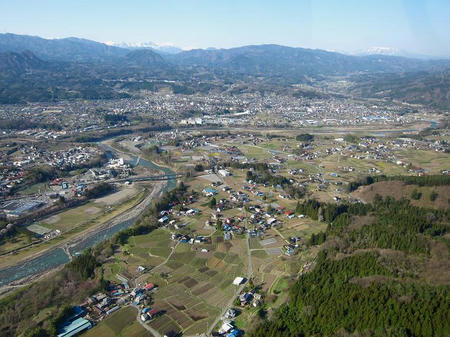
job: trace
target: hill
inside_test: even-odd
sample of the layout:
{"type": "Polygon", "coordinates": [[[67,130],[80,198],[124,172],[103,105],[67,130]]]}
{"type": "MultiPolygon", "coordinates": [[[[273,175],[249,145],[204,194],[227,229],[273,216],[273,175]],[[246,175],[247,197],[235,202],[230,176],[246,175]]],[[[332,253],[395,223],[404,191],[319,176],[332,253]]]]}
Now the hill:
{"type": "Polygon", "coordinates": [[[367,74],[353,77],[354,84],[350,90],[351,94],[359,97],[388,99],[402,101],[415,104],[420,104],[432,106],[437,108],[450,109],[450,68],[440,70],[413,72],[407,73],[375,74],[367,74]]]}
{"type": "Polygon", "coordinates": [[[382,198],[377,196],[371,204],[325,204],[312,200],[299,203],[297,211],[314,219],[321,217],[329,224],[325,233],[311,237],[310,245],[322,245],[311,272],[301,272],[298,281],[290,288],[290,300],[271,315],[271,319],[262,322],[249,336],[256,337],[319,336],[449,336],[450,326],[447,318],[449,314],[450,278],[449,244],[448,233],[450,225],[450,216],[448,205],[445,211],[416,207],[407,200],[396,200],[390,197],[382,198]]]}
{"type": "Polygon", "coordinates": [[[48,69],[50,65],[38,58],[32,53],[29,51],[25,51],[20,53],[12,52],[8,52],[0,53],[0,71],[4,74],[12,74],[16,75],[37,70],[41,70],[48,69]]]}
{"type": "Polygon", "coordinates": [[[445,209],[450,207],[448,196],[450,195],[450,185],[442,186],[422,186],[411,184],[407,184],[400,181],[380,181],[367,186],[360,186],[352,195],[366,202],[373,202],[377,194],[383,197],[389,196],[398,200],[405,198],[409,200],[413,205],[423,207],[441,209],[445,209]],[[416,190],[418,194],[414,194],[416,190]]]}
{"type": "Polygon", "coordinates": [[[129,51],[126,49],[120,48],[89,40],[71,37],[60,39],[46,39],[35,36],[19,35],[7,33],[5,34],[0,34],[0,52],[17,52],[30,51],[38,57],[44,60],[72,61],[83,62],[101,62],[110,61],[126,55],[129,51]]]}
{"type": "Polygon", "coordinates": [[[168,62],[160,55],[153,51],[149,49],[138,49],[128,53],[125,57],[125,64],[132,65],[144,67],[164,68],[169,66],[168,62]]]}
{"type": "MultiPolygon", "coordinates": [[[[448,109],[450,105],[450,60],[427,60],[383,55],[353,56],[323,50],[287,47],[276,45],[261,45],[224,49],[200,49],[170,54],[157,53],[148,48],[126,49],[78,38],[48,39],[32,36],[9,34],[0,34],[0,82],[3,89],[0,93],[0,102],[7,103],[78,98],[82,97],[111,98],[119,97],[123,92],[118,93],[115,81],[123,82],[131,78],[136,79],[139,87],[148,80],[158,80],[185,81],[173,91],[179,93],[191,93],[205,90],[197,83],[207,83],[206,87],[223,83],[243,83],[254,90],[262,90],[266,86],[282,92],[293,84],[305,83],[309,85],[345,79],[352,84],[336,94],[348,95],[358,98],[377,98],[421,104],[440,109],[448,109]],[[90,91],[91,84],[102,80],[100,94],[78,94],[77,92],[90,91]],[[64,88],[66,93],[56,92],[51,87],[64,88]],[[33,88],[41,93],[30,94],[27,88],[33,88]],[[8,87],[16,88],[11,94],[8,87]],[[20,74],[18,78],[10,74],[20,74]],[[34,75],[39,70],[39,76],[34,75]]],[[[299,91],[295,95],[303,97],[325,97],[330,94],[322,93],[299,91]]]]}
{"type": "Polygon", "coordinates": [[[398,72],[426,70],[436,67],[445,67],[450,66],[450,61],[429,61],[381,55],[361,56],[352,56],[323,50],[287,47],[276,45],[256,45],[227,49],[205,50],[201,49],[181,52],[175,55],[168,55],[167,59],[179,65],[208,68],[213,71],[223,71],[265,76],[287,76],[291,78],[301,76],[315,76],[319,75],[328,76],[362,72],[366,73],[389,72],[398,72]]]}

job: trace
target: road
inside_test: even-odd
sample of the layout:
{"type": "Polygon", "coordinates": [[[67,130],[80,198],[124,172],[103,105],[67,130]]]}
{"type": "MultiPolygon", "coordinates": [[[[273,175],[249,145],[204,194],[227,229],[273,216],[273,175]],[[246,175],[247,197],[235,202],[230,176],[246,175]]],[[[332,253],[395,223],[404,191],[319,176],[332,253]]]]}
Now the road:
{"type": "Polygon", "coordinates": [[[144,322],[140,319],[140,310],[137,306],[133,305],[137,310],[137,315],[136,319],[141,325],[144,328],[148,331],[153,334],[154,337],[163,337],[160,333],[144,322]]]}
{"type": "MultiPolygon", "coordinates": [[[[138,307],[138,306],[133,305],[138,311],[137,317],[136,320],[148,331],[152,333],[154,337],[163,337],[160,333],[144,322],[140,319],[140,311],[138,307]]],[[[175,251],[180,242],[178,241],[166,259],[160,264],[154,267],[152,270],[153,271],[160,267],[164,265],[168,262],[175,251]]],[[[144,274],[135,279],[135,286],[139,285],[141,281],[139,281],[148,275],[144,274]]]]}
{"type": "MultiPolygon", "coordinates": [[[[164,265],[168,262],[178,246],[180,242],[178,241],[174,247],[173,246],[172,250],[166,259],[161,263],[153,268],[152,269],[151,271],[153,272],[157,269],[164,265]]],[[[146,274],[144,274],[135,279],[135,286],[137,286],[141,283],[141,279],[145,278],[146,274]]]]}
{"type": "MultiPolygon", "coordinates": [[[[187,336],[185,337],[212,336],[212,332],[223,316],[225,315],[226,311],[232,307],[236,298],[237,298],[244,289],[246,284],[241,284],[236,290],[233,296],[227,304],[223,309],[221,313],[210,326],[208,330],[205,334],[199,334],[195,336],[187,336]]],[[[251,252],[249,242],[249,236],[247,233],[246,237],[247,255],[248,257],[247,280],[251,278],[253,271],[251,256],[251,252]]],[[[139,312],[138,311],[137,319],[142,326],[156,337],[162,337],[161,334],[147,324],[144,323],[140,318],[139,312]]],[[[177,244],[173,247],[171,252],[165,261],[153,268],[152,271],[166,264],[170,259],[172,255],[175,251],[179,243],[178,241],[177,244]]],[[[135,281],[136,287],[146,275],[145,274],[138,277],[135,281]]],[[[136,306],[135,306],[138,310],[140,309],[136,306]]]]}
{"type": "MultiPolygon", "coordinates": [[[[245,284],[243,284],[237,288],[233,296],[228,303],[223,309],[221,313],[210,326],[210,327],[206,333],[207,336],[211,336],[214,329],[224,315],[225,315],[226,311],[232,307],[236,298],[238,297],[245,287],[245,284]]],[[[252,271],[252,266],[251,253],[249,243],[249,234],[247,234],[246,237],[247,252],[248,258],[247,281],[251,278],[253,270],[252,271]]]]}
{"type": "MultiPolygon", "coordinates": [[[[143,213],[153,200],[160,198],[164,191],[164,182],[158,182],[153,185],[152,190],[140,203],[109,220],[101,224],[92,227],[80,233],[74,235],[55,244],[43,249],[36,253],[28,255],[23,260],[5,268],[14,268],[19,266],[26,261],[40,257],[47,254],[57,248],[61,248],[70,260],[74,247],[95,235],[101,231],[115,226],[123,222],[136,217],[143,213]]],[[[0,287],[0,292],[8,291],[11,285],[17,285],[23,286],[29,284],[31,276],[44,275],[48,273],[55,268],[50,268],[25,276],[21,279],[12,281],[10,285],[6,284],[0,287]]]]}

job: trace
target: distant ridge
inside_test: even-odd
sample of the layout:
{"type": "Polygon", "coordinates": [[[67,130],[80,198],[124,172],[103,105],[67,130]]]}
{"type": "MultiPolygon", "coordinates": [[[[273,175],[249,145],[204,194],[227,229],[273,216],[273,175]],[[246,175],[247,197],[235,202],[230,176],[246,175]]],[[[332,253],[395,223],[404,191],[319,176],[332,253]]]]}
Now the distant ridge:
{"type": "Polygon", "coordinates": [[[0,52],[17,52],[30,51],[40,58],[44,60],[73,61],[85,62],[88,61],[108,61],[126,55],[129,51],[124,49],[89,40],[71,37],[60,39],[46,39],[35,36],[19,35],[8,33],[4,34],[0,34],[0,52]]]}
{"type": "Polygon", "coordinates": [[[46,39],[34,36],[7,34],[0,34],[0,102],[12,103],[26,101],[65,99],[81,97],[106,99],[125,96],[129,94],[120,90],[115,81],[137,81],[127,84],[126,88],[157,90],[158,86],[148,80],[177,81],[181,83],[170,85],[174,93],[190,94],[199,91],[204,92],[213,87],[220,88],[222,83],[247,82],[251,86],[257,83],[288,87],[294,84],[314,85],[324,80],[335,81],[338,76],[352,84],[341,90],[353,97],[390,99],[426,105],[445,109],[450,106],[449,89],[450,60],[421,59],[387,55],[368,55],[358,56],[317,49],[295,48],[271,44],[246,46],[227,49],[198,49],[169,54],[156,51],[150,48],[122,48],[80,38],[46,39]],[[52,90],[56,85],[58,90],[52,90]]]}

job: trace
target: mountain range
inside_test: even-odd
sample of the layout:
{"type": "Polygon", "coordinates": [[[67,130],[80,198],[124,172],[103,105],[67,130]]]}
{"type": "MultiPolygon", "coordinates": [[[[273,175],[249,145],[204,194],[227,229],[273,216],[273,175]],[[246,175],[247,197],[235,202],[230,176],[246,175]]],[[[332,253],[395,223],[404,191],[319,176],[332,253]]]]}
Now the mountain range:
{"type": "Polygon", "coordinates": [[[156,49],[154,44],[150,43],[138,45],[121,45],[127,48],[116,46],[79,38],[47,39],[31,36],[8,34],[0,34],[0,52],[31,52],[41,59],[47,61],[110,63],[119,64],[123,62],[127,63],[129,54],[140,55],[139,60],[146,66],[157,66],[163,64],[162,60],[179,66],[207,68],[212,71],[233,72],[255,75],[324,75],[341,75],[356,72],[397,72],[429,70],[438,67],[450,65],[450,60],[422,60],[386,55],[375,55],[355,56],[315,49],[297,48],[274,45],[260,45],[248,46],[226,49],[198,49],[173,53],[163,52],[162,48],[156,49]],[[144,61],[141,57],[145,55],[149,58],[144,61]]]}
{"type": "MultiPolygon", "coordinates": [[[[45,87],[53,83],[64,84],[64,78],[71,81],[77,78],[84,83],[99,83],[103,81],[102,86],[107,85],[104,79],[126,81],[133,77],[143,82],[149,78],[163,80],[177,80],[190,82],[197,80],[245,81],[259,79],[280,85],[290,85],[298,83],[306,83],[311,84],[318,81],[347,77],[351,77],[353,81],[363,81],[364,89],[353,89],[351,95],[355,93],[379,97],[381,93],[389,95],[393,83],[397,92],[407,93],[408,100],[417,93],[419,97],[428,97],[427,102],[435,106],[446,106],[450,100],[444,93],[449,91],[447,86],[450,66],[450,59],[428,60],[386,55],[368,55],[356,56],[316,49],[296,48],[270,44],[249,46],[226,49],[198,49],[186,51],[173,50],[169,52],[151,43],[136,45],[126,45],[116,46],[79,38],[45,39],[40,37],[11,34],[0,34],[0,86],[22,81],[36,81],[45,87]],[[435,76],[440,79],[432,94],[427,92],[429,84],[435,76]],[[404,78],[414,78],[414,87],[406,90],[409,82],[404,78]],[[439,97],[440,103],[433,104],[435,97],[439,97]],[[45,85],[41,82],[45,79],[45,85]]],[[[0,87],[0,99],[4,92],[0,87]]]]}

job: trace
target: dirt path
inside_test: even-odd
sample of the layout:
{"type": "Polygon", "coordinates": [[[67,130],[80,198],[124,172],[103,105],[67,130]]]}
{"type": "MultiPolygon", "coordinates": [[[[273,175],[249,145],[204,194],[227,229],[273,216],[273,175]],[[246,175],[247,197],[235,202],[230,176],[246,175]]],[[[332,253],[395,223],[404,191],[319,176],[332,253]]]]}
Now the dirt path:
{"type": "MultiPolygon", "coordinates": [[[[151,270],[152,272],[164,265],[168,262],[178,246],[180,242],[178,241],[174,247],[172,247],[172,250],[168,256],[163,262],[156,266],[151,270]]],[[[138,286],[143,278],[148,275],[146,274],[144,274],[135,279],[135,285],[138,286]]]]}
{"type": "Polygon", "coordinates": [[[150,326],[144,322],[140,319],[140,311],[138,307],[134,305],[133,305],[137,310],[137,315],[136,320],[140,323],[142,327],[148,331],[155,337],[163,337],[160,333],[150,326]]]}
{"type": "MultiPolygon", "coordinates": [[[[206,331],[206,336],[211,336],[212,332],[223,316],[225,315],[226,311],[232,307],[235,300],[243,290],[245,287],[245,283],[244,283],[236,290],[233,296],[227,304],[223,309],[221,313],[215,320],[211,325],[207,332],[206,331]]],[[[248,280],[251,278],[253,270],[251,256],[251,252],[249,244],[249,236],[247,233],[246,240],[247,250],[248,260],[247,279],[248,280]]]]}

